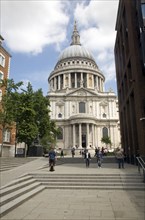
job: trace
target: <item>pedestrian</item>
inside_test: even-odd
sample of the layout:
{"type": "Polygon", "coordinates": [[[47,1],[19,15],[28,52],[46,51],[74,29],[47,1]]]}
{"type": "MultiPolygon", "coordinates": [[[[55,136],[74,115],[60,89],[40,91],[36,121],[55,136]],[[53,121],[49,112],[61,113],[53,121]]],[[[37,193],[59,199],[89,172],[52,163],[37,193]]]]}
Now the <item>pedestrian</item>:
{"type": "Polygon", "coordinates": [[[121,169],[119,168],[124,168],[124,158],[123,149],[119,149],[118,151],[117,149],[116,156],[118,164],[118,168],[121,169]]]}
{"type": "Polygon", "coordinates": [[[62,148],[61,151],[60,156],[63,157],[64,157],[64,153],[62,148]]]}
{"type": "Polygon", "coordinates": [[[56,153],[53,147],[51,147],[49,153],[48,151],[49,163],[50,171],[55,171],[54,168],[56,160],[56,153]]]}
{"type": "Polygon", "coordinates": [[[73,148],[71,149],[72,157],[74,157],[75,153],[75,148],[73,148]]]}
{"type": "Polygon", "coordinates": [[[89,152],[88,153],[88,149],[86,149],[84,155],[85,162],[86,164],[86,168],[88,168],[90,164],[91,156],[89,152]]]}
{"type": "Polygon", "coordinates": [[[96,157],[97,157],[97,160],[98,168],[101,168],[102,164],[103,154],[102,156],[102,152],[99,147],[96,157]]]}

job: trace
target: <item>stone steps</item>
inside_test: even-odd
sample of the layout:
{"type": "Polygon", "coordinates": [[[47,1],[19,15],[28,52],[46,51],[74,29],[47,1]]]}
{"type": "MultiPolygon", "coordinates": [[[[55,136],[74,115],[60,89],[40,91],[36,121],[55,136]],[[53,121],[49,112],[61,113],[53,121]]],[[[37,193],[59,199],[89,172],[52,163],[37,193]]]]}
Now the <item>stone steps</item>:
{"type": "Polygon", "coordinates": [[[143,190],[145,189],[145,185],[142,181],[142,179],[140,175],[134,174],[125,175],[117,174],[90,174],[60,174],[62,175],[56,174],[44,174],[46,175],[40,174],[31,174],[34,178],[43,184],[46,188],[65,189],[72,189],[74,186],[74,189],[89,189],[87,188],[94,189],[114,189],[114,187],[119,190],[122,189],[126,190],[130,189],[139,190],[143,190]]]}
{"type": "Polygon", "coordinates": [[[0,168],[0,172],[1,172],[5,171],[10,170],[19,166],[21,166],[36,159],[37,158],[0,158],[0,164],[1,164],[0,168]]]}
{"type": "MultiPolygon", "coordinates": [[[[63,158],[58,158],[58,161],[62,161],[60,162],[70,164],[77,163],[84,163],[84,158],[80,156],[81,157],[77,157],[71,158],[73,157],[67,157],[67,156],[63,158]]],[[[115,156],[104,156],[103,159],[103,163],[116,163],[116,159],[115,156]]],[[[97,163],[97,159],[96,157],[92,157],[90,162],[93,163],[97,163]]]]}
{"type": "Polygon", "coordinates": [[[42,191],[45,187],[44,185],[37,181],[32,177],[30,175],[26,175],[28,176],[21,177],[18,179],[11,182],[11,183],[4,186],[0,189],[1,200],[0,201],[0,217],[4,216],[6,214],[11,210],[18,206],[25,201],[29,199],[36,194],[42,191]]]}
{"type": "Polygon", "coordinates": [[[42,191],[45,187],[41,185],[40,186],[20,196],[16,198],[9,202],[8,202],[0,207],[0,217],[4,216],[6,214],[10,211],[15,208],[21,204],[25,201],[29,199],[38,193],[42,191]]]}
{"type": "Polygon", "coordinates": [[[3,216],[11,210],[15,208],[25,201],[27,200],[44,189],[52,189],[59,190],[63,189],[74,190],[135,190],[135,191],[139,190],[145,192],[145,185],[142,180],[142,178],[137,172],[129,173],[119,173],[119,169],[117,173],[108,173],[80,174],[82,173],[76,174],[66,174],[64,173],[58,174],[54,172],[45,172],[40,170],[36,173],[30,173],[20,177],[14,180],[0,189],[1,196],[0,209],[0,216],[3,216]]]}

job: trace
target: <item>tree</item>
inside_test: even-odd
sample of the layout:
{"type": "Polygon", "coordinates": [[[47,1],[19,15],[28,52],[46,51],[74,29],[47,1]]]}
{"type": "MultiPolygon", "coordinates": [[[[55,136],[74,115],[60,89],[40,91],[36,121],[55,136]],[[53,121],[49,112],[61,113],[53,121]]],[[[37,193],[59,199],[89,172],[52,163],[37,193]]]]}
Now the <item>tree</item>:
{"type": "Polygon", "coordinates": [[[3,90],[2,99],[0,103],[0,128],[2,131],[2,142],[1,147],[0,156],[2,156],[3,146],[4,134],[6,130],[7,129],[11,129],[14,125],[14,106],[15,96],[12,94],[16,93],[19,88],[23,83],[21,82],[15,84],[13,80],[14,79],[5,79],[0,81],[0,88],[3,90]]]}
{"type": "Polygon", "coordinates": [[[110,147],[112,144],[110,137],[106,136],[107,137],[102,137],[101,142],[106,144],[106,148],[109,143],[110,147]]]}
{"type": "Polygon", "coordinates": [[[47,97],[44,97],[41,89],[40,89],[34,93],[34,109],[36,113],[36,116],[35,120],[37,124],[39,133],[40,144],[41,143],[45,149],[49,148],[50,144],[55,144],[56,140],[56,138],[58,131],[56,127],[55,122],[51,121],[49,114],[50,112],[49,108],[50,104],[50,103],[47,97]]]}
{"type": "Polygon", "coordinates": [[[16,125],[16,142],[25,142],[25,156],[27,150],[34,141],[39,138],[41,144],[47,145],[48,142],[55,143],[57,134],[58,132],[55,123],[50,120],[49,111],[50,113],[49,106],[49,100],[45,97],[44,97],[41,89],[35,92],[34,92],[30,82],[25,90],[21,88],[22,82],[15,84],[13,80],[9,81],[3,81],[2,86],[6,87],[7,89],[4,96],[2,98],[2,105],[0,113],[0,123],[3,130],[7,126],[16,125]],[[19,87],[20,89],[18,93],[19,87]]]}
{"type": "Polygon", "coordinates": [[[33,141],[36,137],[38,133],[38,128],[36,123],[35,122],[36,113],[34,109],[34,100],[33,102],[34,97],[34,93],[32,87],[30,83],[28,83],[27,90],[22,90],[22,93],[19,93],[18,103],[18,111],[16,111],[15,120],[17,123],[17,142],[24,142],[25,144],[25,156],[27,152],[27,147],[29,148],[33,141]]]}

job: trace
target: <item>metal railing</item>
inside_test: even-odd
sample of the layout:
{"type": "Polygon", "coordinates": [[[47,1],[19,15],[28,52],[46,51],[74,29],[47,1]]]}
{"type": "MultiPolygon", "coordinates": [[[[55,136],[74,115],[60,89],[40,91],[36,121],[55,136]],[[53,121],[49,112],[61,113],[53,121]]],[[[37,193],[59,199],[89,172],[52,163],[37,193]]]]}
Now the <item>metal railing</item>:
{"type": "Polygon", "coordinates": [[[136,157],[138,164],[138,170],[141,175],[141,171],[143,175],[143,182],[145,182],[145,161],[141,158],[143,157],[136,157]]]}

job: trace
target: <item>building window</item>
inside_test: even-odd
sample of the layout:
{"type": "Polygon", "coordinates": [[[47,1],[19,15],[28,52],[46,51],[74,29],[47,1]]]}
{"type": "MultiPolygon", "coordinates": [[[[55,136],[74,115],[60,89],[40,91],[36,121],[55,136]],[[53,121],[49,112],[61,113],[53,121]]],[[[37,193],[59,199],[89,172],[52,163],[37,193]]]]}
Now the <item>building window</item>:
{"type": "Polygon", "coordinates": [[[10,142],[10,131],[8,129],[4,131],[4,135],[3,140],[5,142],[10,142]]]}
{"type": "Polygon", "coordinates": [[[141,4],[142,14],[143,18],[145,18],[145,3],[143,3],[141,4]]]}
{"type": "Polygon", "coordinates": [[[58,118],[62,118],[62,113],[59,113],[58,116],[58,118]]]}
{"type": "Polygon", "coordinates": [[[4,67],[5,65],[5,58],[1,53],[0,55],[0,65],[4,67]]]}
{"type": "Polygon", "coordinates": [[[103,118],[106,118],[106,113],[103,113],[103,118]]]}
{"type": "Polygon", "coordinates": [[[108,137],[108,130],[105,126],[103,129],[103,138],[108,137]]]}
{"type": "Polygon", "coordinates": [[[3,72],[0,71],[0,80],[3,80],[4,76],[3,78],[4,75],[3,72]]]}
{"type": "Polygon", "coordinates": [[[80,102],[79,105],[79,113],[85,113],[86,112],[85,109],[85,103],[84,102],[80,102]]]}
{"type": "Polygon", "coordinates": [[[0,102],[2,99],[2,90],[0,90],[0,102]]]}
{"type": "Polygon", "coordinates": [[[57,138],[58,140],[62,140],[63,138],[63,130],[60,126],[58,129],[58,133],[57,138]]]}

